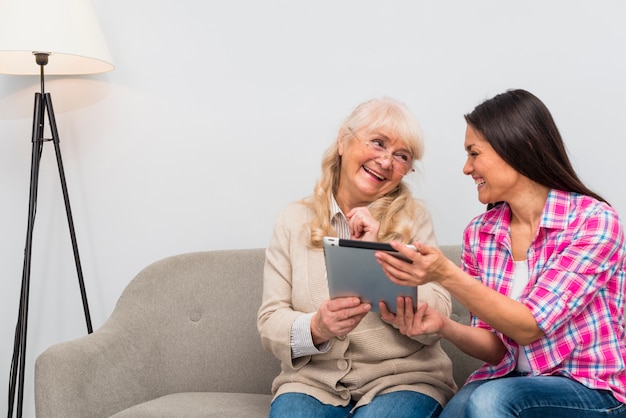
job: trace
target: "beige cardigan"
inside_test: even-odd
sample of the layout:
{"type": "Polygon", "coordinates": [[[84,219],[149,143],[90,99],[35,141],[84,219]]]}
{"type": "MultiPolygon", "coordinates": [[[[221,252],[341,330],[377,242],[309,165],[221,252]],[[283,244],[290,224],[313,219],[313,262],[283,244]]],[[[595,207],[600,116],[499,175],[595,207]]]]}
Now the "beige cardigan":
{"type": "MultiPolygon", "coordinates": [[[[356,407],[369,403],[377,394],[400,390],[414,390],[431,396],[443,406],[457,390],[453,379],[451,362],[440,346],[438,337],[433,335],[412,339],[402,335],[392,326],[382,321],[380,314],[371,312],[346,337],[332,339],[329,351],[322,354],[291,359],[290,330],[295,319],[302,314],[317,311],[323,301],[329,298],[323,252],[322,248],[310,248],[308,226],[313,212],[298,201],[285,208],[278,218],[272,238],[266,252],[263,299],[258,315],[257,325],[264,348],[274,354],[282,363],[280,375],[274,380],[272,390],[275,396],[288,392],[300,392],[308,394],[327,404],[346,405],[353,399],[358,401],[356,407]]],[[[419,302],[425,302],[445,315],[449,315],[451,310],[450,296],[440,285],[429,284],[419,288],[419,302]]],[[[436,245],[432,223],[428,212],[419,204],[415,237],[420,242],[436,245]]]]}

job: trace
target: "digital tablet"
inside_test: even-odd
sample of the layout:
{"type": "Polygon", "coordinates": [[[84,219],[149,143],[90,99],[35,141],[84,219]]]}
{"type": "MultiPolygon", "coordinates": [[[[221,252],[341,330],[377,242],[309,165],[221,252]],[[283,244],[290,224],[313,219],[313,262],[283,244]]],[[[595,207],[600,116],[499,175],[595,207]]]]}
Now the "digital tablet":
{"type": "Polygon", "coordinates": [[[375,251],[386,251],[400,258],[404,257],[386,243],[342,239],[334,237],[323,237],[323,245],[328,283],[331,298],[350,296],[359,296],[362,301],[371,303],[372,311],[379,312],[378,301],[385,301],[390,311],[396,312],[396,299],[399,295],[412,297],[414,309],[417,301],[417,286],[401,286],[394,283],[386,276],[374,255],[375,251]]]}

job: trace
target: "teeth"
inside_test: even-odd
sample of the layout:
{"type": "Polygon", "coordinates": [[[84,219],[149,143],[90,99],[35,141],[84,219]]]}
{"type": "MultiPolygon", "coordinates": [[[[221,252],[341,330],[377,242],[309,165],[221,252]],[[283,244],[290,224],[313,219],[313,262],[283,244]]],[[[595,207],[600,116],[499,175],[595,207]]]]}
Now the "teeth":
{"type": "Polygon", "coordinates": [[[475,184],[481,186],[479,185],[483,185],[487,182],[483,179],[476,179],[475,182],[475,184]]]}
{"type": "Polygon", "coordinates": [[[371,174],[378,178],[380,180],[385,180],[385,178],[378,174],[379,173],[374,172],[368,168],[364,166],[363,167],[365,170],[366,171],[371,174]]]}

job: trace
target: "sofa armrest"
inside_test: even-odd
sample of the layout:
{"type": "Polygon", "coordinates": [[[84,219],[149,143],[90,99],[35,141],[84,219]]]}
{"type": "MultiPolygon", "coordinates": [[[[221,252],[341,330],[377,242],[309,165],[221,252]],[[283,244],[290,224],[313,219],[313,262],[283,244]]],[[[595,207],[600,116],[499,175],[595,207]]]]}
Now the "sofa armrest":
{"type": "Polygon", "coordinates": [[[91,334],[71,341],[54,345],[38,356],[35,365],[35,392],[36,416],[41,418],[62,416],[67,417],[109,416],[136,403],[138,398],[149,399],[154,396],[150,392],[155,389],[141,380],[142,373],[136,373],[145,366],[136,361],[143,356],[133,356],[130,337],[116,326],[105,326],[91,334]]]}
{"type": "Polygon", "coordinates": [[[262,275],[265,256],[263,248],[238,250],[221,250],[182,254],[160,260],[146,267],[126,286],[107,322],[91,334],[68,342],[57,344],[40,354],[35,363],[35,405],[38,418],[61,417],[108,417],[122,410],[169,394],[199,392],[217,392],[270,394],[272,379],[279,374],[279,361],[263,350],[256,329],[256,315],[262,292],[262,275]]]}

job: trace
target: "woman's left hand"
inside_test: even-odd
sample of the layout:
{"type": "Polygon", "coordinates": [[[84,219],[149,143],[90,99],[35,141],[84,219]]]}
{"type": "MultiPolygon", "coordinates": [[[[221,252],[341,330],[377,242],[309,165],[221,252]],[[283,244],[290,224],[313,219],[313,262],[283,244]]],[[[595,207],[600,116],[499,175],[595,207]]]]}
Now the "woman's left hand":
{"type": "Polygon", "coordinates": [[[415,337],[420,335],[437,333],[444,327],[445,321],[442,315],[425,303],[420,304],[417,310],[413,310],[412,298],[399,296],[396,302],[396,313],[391,312],[383,301],[379,305],[381,315],[383,320],[397,327],[400,333],[409,337],[415,337]]]}
{"type": "Polygon", "coordinates": [[[358,207],[349,211],[346,216],[349,226],[351,239],[354,239],[364,241],[378,241],[378,236],[380,225],[380,223],[374,218],[366,207],[358,207]]]}

